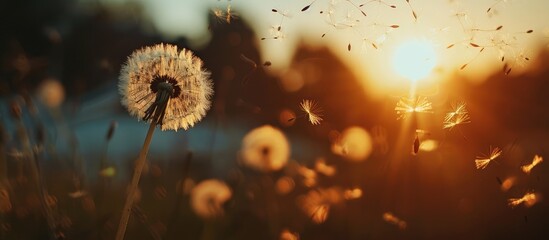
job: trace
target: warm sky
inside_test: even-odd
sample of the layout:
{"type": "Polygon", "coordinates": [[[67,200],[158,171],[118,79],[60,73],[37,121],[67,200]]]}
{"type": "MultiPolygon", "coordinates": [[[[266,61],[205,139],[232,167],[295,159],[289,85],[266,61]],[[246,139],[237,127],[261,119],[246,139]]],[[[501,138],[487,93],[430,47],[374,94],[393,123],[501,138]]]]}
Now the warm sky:
{"type": "MultiPolygon", "coordinates": [[[[502,69],[502,56],[513,69],[513,75],[532,65],[540,48],[545,48],[549,42],[549,26],[546,15],[549,8],[549,1],[543,0],[410,0],[410,5],[404,0],[217,0],[133,0],[144,4],[144,12],[153,23],[168,38],[178,36],[188,37],[195,48],[199,48],[208,42],[209,34],[207,27],[207,12],[215,9],[226,15],[229,6],[232,13],[249,23],[257,33],[262,59],[271,61],[274,75],[283,72],[298,42],[303,41],[311,45],[328,46],[345,62],[350,65],[361,79],[374,79],[374,83],[365,83],[365,89],[391,88],[408,83],[408,78],[398,74],[395,68],[395,51],[398,47],[411,41],[425,42],[433,48],[435,63],[434,70],[420,81],[427,83],[443,81],[456,71],[476,81],[481,81],[486,75],[502,69]],[[284,35],[284,39],[269,39],[276,35],[284,35]],[[313,3],[309,9],[302,12],[301,8],[313,3]],[[280,33],[275,30],[279,25],[282,25],[280,33]],[[412,14],[412,10],[417,14],[417,21],[412,14]],[[464,64],[468,64],[463,70],[459,70],[464,64]],[[526,33],[529,29],[534,31],[530,34],[526,33]],[[359,10],[365,11],[365,17],[359,10]],[[262,37],[268,38],[262,41],[262,37]]],[[[114,5],[132,0],[101,0],[114,5]]]]}

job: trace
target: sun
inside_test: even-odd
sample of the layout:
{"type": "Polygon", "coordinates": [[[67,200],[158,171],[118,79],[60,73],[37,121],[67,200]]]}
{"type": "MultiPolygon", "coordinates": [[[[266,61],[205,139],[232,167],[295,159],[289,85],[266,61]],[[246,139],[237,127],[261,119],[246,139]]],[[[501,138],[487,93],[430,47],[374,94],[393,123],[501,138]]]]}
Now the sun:
{"type": "Polygon", "coordinates": [[[425,40],[410,40],[399,45],[396,49],[393,56],[393,68],[398,74],[414,82],[426,77],[430,74],[436,63],[436,54],[432,42],[425,40]]]}

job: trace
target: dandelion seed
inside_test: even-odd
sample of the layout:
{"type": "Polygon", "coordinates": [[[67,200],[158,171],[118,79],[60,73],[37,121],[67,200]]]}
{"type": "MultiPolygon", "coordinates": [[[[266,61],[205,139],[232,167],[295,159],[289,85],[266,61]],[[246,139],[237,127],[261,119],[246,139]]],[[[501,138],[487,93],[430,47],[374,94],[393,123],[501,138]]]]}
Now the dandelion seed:
{"type": "Polygon", "coordinates": [[[360,11],[362,15],[366,17],[367,15],[365,11],[364,11],[358,6],[350,0],[345,0],[354,7],[359,11],[360,11]]]}
{"type": "Polygon", "coordinates": [[[415,113],[432,113],[432,103],[425,97],[418,96],[417,98],[410,98],[402,97],[397,103],[395,110],[399,116],[398,115],[398,120],[406,118],[408,114],[415,113]]]}
{"type": "Polygon", "coordinates": [[[355,188],[351,189],[348,189],[344,191],[343,195],[346,200],[351,200],[360,198],[362,195],[362,190],[359,188],[355,188]]]}
{"type": "Polygon", "coordinates": [[[332,166],[327,165],[324,159],[322,158],[318,159],[317,159],[315,163],[315,170],[320,173],[321,173],[326,176],[334,176],[336,172],[336,168],[332,166]]]}
{"type": "Polygon", "coordinates": [[[299,234],[294,232],[289,231],[288,229],[285,229],[281,231],[279,240],[299,240],[299,234]]]}
{"type": "Polygon", "coordinates": [[[468,123],[472,122],[469,116],[469,112],[467,110],[465,102],[458,102],[453,104],[452,103],[452,108],[450,112],[446,113],[446,115],[444,118],[444,129],[451,129],[459,125],[468,123]]]}
{"type": "Polygon", "coordinates": [[[459,115],[468,115],[468,111],[466,108],[466,103],[462,101],[460,101],[451,104],[451,111],[447,113],[444,120],[445,122],[450,121],[455,117],[459,115]]]}
{"type": "Polygon", "coordinates": [[[313,0],[310,4],[306,6],[301,9],[302,12],[307,11],[316,1],[317,0],[313,0]]]}
{"type": "Polygon", "coordinates": [[[330,207],[335,204],[342,202],[343,196],[341,189],[335,187],[331,187],[333,188],[310,190],[305,196],[300,196],[297,200],[298,205],[306,215],[310,217],[313,222],[317,224],[323,223],[328,218],[330,207]]]}
{"type": "MultiPolygon", "coordinates": [[[[451,118],[449,120],[445,120],[443,128],[446,129],[450,129],[450,130],[459,125],[466,124],[471,122],[468,113],[463,113],[461,114],[455,115],[451,118]]],[[[448,117],[448,114],[450,114],[449,112],[446,117],[448,117]]]]}
{"type": "Polygon", "coordinates": [[[223,205],[226,202],[232,197],[232,191],[224,182],[217,180],[210,179],[201,182],[194,187],[191,193],[191,205],[194,212],[200,217],[204,219],[211,219],[222,216],[224,214],[223,205]]]}
{"type": "Polygon", "coordinates": [[[115,121],[111,121],[111,123],[108,130],[106,137],[107,142],[111,140],[118,125],[119,124],[115,121]]]}
{"type": "Polygon", "coordinates": [[[302,184],[307,187],[314,187],[317,183],[317,174],[315,171],[304,166],[298,166],[297,169],[297,171],[302,178],[302,184]]]}
{"type": "Polygon", "coordinates": [[[394,214],[390,212],[386,212],[382,215],[382,219],[386,222],[395,225],[400,229],[403,230],[407,227],[407,223],[394,215],[394,214]]]}
{"type": "Polygon", "coordinates": [[[265,125],[254,129],[244,136],[240,152],[241,159],[243,164],[258,171],[267,172],[280,170],[287,162],[290,155],[290,147],[287,139],[283,133],[280,130],[269,125],[265,125]]]}
{"type": "Polygon", "coordinates": [[[313,125],[319,125],[322,120],[322,116],[321,114],[322,110],[314,100],[303,100],[300,104],[300,106],[301,110],[305,112],[307,114],[309,122],[313,125]]]}
{"type": "Polygon", "coordinates": [[[295,188],[295,184],[294,180],[291,177],[285,176],[280,178],[276,181],[275,188],[275,189],[278,194],[285,195],[289,193],[295,188]]]}
{"type": "Polygon", "coordinates": [[[485,169],[491,161],[495,160],[498,157],[502,154],[502,150],[501,149],[497,147],[493,148],[490,145],[490,148],[488,156],[484,155],[484,154],[481,156],[477,156],[475,162],[477,170],[478,169],[485,169]]]}
{"type": "Polygon", "coordinates": [[[527,192],[523,197],[519,198],[512,198],[508,199],[508,205],[511,207],[515,207],[521,204],[523,204],[527,207],[530,207],[534,205],[540,200],[540,196],[538,194],[531,192],[527,192]]]}
{"type": "Polygon", "coordinates": [[[515,184],[516,182],[516,178],[514,177],[509,177],[504,180],[502,182],[500,178],[499,182],[500,180],[500,190],[504,192],[506,192],[512,188],[515,184]]]}
{"type": "Polygon", "coordinates": [[[531,170],[540,163],[543,162],[543,158],[541,156],[537,155],[535,155],[532,161],[532,163],[522,166],[521,169],[524,173],[529,174],[530,174],[531,170]]]}
{"type": "Polygon", "coordinates": [[[418,134],[416,132],[416,136],[415,139],[413,143],[413,155],[416,155],[418,153],[420,146],[420,142],[418,134]]]}
{"type": "Polygon", "coordinates": [[[160,125],[162,130],[168,130],[187,129],[192,126],[202,118],[210,107],[210,98],[212,94],[212,84],[207,71],[202,68],[202,61],[193,55],[189,50],[183,49],[179,52],[176,46],[165,44],[159,44],[134,51],[122,68],[120,78],[119,89],[122,96],[122,103],[131,114],[145,121],[160,125]]]}

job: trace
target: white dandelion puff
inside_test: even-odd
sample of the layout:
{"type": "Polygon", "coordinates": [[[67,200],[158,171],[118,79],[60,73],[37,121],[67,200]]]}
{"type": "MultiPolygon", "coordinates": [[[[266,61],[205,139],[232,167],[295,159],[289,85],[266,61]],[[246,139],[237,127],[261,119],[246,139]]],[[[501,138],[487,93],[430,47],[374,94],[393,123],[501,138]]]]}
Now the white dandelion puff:
{"type": "Polygon", "coordinates": [[[488,156],[485,155],[479,156],[478,155],[475,161],[476,167],[478,169],[485,169],[491,161],[495,160],[495,159],[501,155],[502,151],[500,148],[496,147],[494,148],[490,147],[490,150],[488,156]]]}
{"type": "Polygon", "coordinates": [[[300,107],[302,111],[303,111],[307,114],[309,122],[313,125],[318,125],[323,120],[321,114],[322,110],[314,100],[304,100],[300,103],[300,107]]]}
{"type": "Polygon", "coordinates": [[[537,155],[535,155],[533,161],[532,159],[532,163],[522,166],[521,169],[524,173],[529,174],[534,167],[540,163],[543,162],[543,158],[541,156],[537,155]]]}
{"type": "Polygon", "coordinates": [[[122,103],[132,115],[149,122],[153,122],[161,126],[161,130],[170,130],[187,129],[203,118],[210,106],[210,98],[213,92],[209,72],[202,68],[203,62],[190,51],[183,48],[180,52],[175,45],[160,44],[137,50],[130,55],[127,61],[122,67],[120,77],[119,90],[122,97],[122,103]]]}
{"type": "Polygon", "coordinates": [[[331,149],[333,153],[342,156],[347,160],[359,162],[364,160],[372,153],[373,149],[373,142],[372,138],[368,132],[364,129],[356,126],[352,126],[344,130],[342,134],[336,139],[332,145],[331,149]]]}
{"type": "Polygon", "coordinates": [[[252,130],[243,138],[240,153],[242,164],[259,171],[266,172],[279,170],[286,165],[287,162],[290,155],[290,146],[286,137],[280,130],[269,125],[265,125],[252,130]]]}
{"type": "Polygon", "coordinates": [[[38,96],[41,101],[45,105],[50,108],[55,108],[61,105],[65,98],[65,93],[64,88],[61,82],[56,79],[52,78],[48,78],[41,83],[38,89],[38,96]]]}
{"type": "Polygon", "coordinates": [[[223,204],[226,202],[232,197],[232,192],[230,188],[223,182],[218,180],[210,179],[201,182],[192,189],[191,194],[191,204],[192,208],[197,215],[202,218],[206,219],[210,219],[218,217],[224,215],[223,204]]]}

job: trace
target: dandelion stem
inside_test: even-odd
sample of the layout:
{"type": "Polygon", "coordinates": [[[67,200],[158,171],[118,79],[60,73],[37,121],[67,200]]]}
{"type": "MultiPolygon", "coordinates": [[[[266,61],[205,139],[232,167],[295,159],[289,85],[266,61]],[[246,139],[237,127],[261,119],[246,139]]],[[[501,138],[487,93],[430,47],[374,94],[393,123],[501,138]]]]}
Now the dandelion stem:
{"type": "Polygon", "coordinates": [[[126,230],[127,226],[132,210],[135,196],[138,188],[138,184],[140,179],[143,168],[146,162],[146,158],[153,134],[157,123],[153,120],[150,124],[143,146],[136,161],[133,175],[132,180],[129,186],[128,192],[122,213],[119,225],[116,236],[115,240],[123,240],[126,230]]]}

